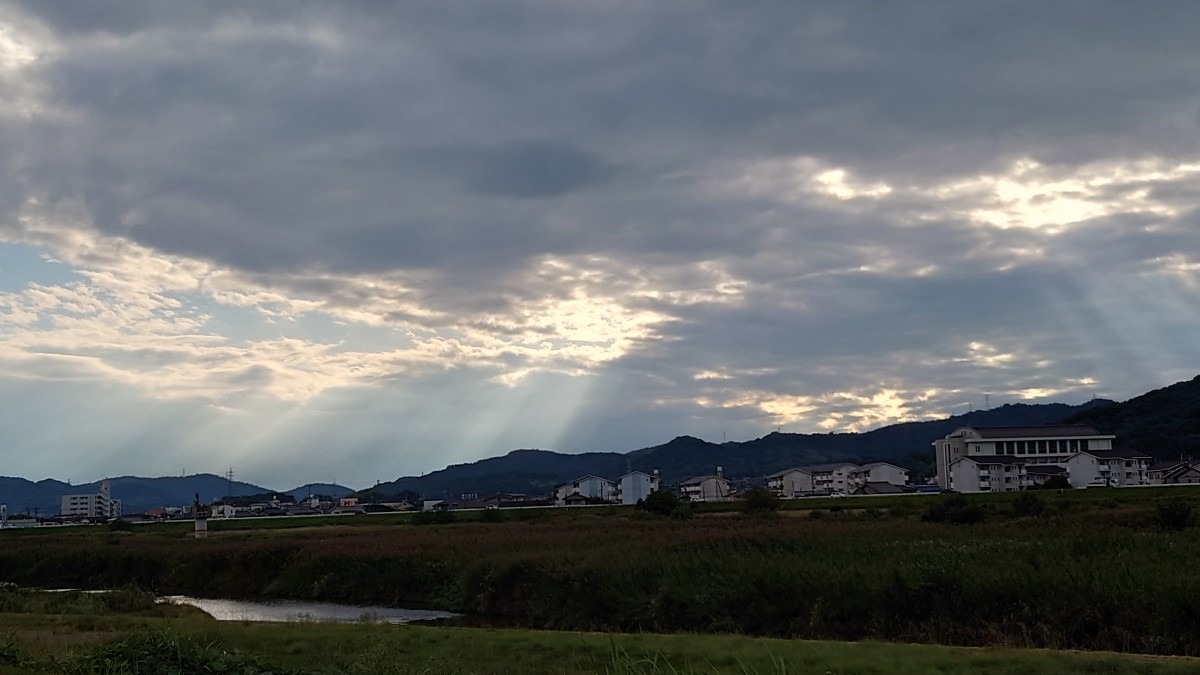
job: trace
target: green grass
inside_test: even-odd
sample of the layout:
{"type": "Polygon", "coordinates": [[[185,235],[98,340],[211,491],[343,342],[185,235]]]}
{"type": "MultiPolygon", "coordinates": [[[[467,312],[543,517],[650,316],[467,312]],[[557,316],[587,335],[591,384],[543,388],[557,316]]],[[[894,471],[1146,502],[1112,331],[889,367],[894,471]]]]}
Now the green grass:
{"type": "Polygon", "coordinates": [[[478,522],[474,513],[453,524],[414,524],[400,516],[340,518],[283,529],[214,529],[207,540],[194,540],[179,526],[139,526],[132,532],[109,532],[101,528],[63,528],[35,534],[0,533],[0,579],[39,586],[138,587],[156,592],[253,599],[284,598],[444,609],[482,615],[529,628],[662,633],[737,633],[762,636],[1100,650],[1200,656],[1200,596],[1194,592],[1195,560],[1200,559],[1200,529],[1164,530],[1156,526],[1158,505],[1177,499],[1196,501],[1190,489],[1072,491],[1040,494],[1038,515],[1016,503],[1017,495],[986,495],[968,500],[983,515],[984,523],[921,522],[933,504],[945,504],[945,496],[798,501],[827,507],[783,511],[774,519],[703,509],[692,520],[676,521],[621,508],[547,510],[507,513],[501,523],[478,522]]]}
{"type": "Polygon", "coordinates": [[[676,635],[568,633],[543,631],[371,625],[219,623],[198,618],[154,618],[0,615],[0,665],[5,644],[22,654],[18,663],[0,666],[0,674],[44,672],[90,673],[134,671],[104,669],[105,665],[137,663],[142,674],[172,671],[150,669],[182,663],[194,669],[175,672],[295,672],[352,675],[378,675],[519,673],[523,675],[592,673],[635,674],[704,674],[773,675],[812,673],[845,675],[949,673],[983,675],[1039,673],[1178,674],[1198,672],[1200,660],[1011,649],[976,649],[904,644],[821,642],[715,635],[676,635]],[[226,671],[201,670],[219,663],[226,671]]]}

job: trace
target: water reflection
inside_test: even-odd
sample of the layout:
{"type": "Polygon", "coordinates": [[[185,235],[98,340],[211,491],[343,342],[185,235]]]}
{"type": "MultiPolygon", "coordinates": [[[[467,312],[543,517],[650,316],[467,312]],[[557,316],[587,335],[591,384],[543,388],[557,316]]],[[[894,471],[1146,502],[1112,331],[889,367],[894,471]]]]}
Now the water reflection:
{"type": "Polygon", "coordinates": [[[185,596],[163,596],[159,601],[193,606],[221,621],[292,622],[377,623],[391,623],[395,624],[452,618],[459,615],[450,612],[431,610],[421,610],[308,602],[286,601],[257,602],[249,601],[196,598],[185,596]]]}

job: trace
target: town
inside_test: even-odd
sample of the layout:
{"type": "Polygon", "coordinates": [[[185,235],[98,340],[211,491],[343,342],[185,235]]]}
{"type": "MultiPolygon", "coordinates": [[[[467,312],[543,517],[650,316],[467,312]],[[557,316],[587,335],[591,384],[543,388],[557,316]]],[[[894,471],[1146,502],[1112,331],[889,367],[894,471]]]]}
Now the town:
{"type": "Polygon", "coordinates": [[[288,495],[229,496],[207,503],[165,505],[139,513],[127,513],[105,479],[97,493],[63,495],[60,514],[44,518],[9,518],[7,506],[0,506],[0,524],[5,527],[94,523],[119,519],[137,523],[194,518],[201,507],[206,518],[223,519],[267,517],[371,514],[413,511],[444,511],[637,504],[656,491],[669,490],[686,502],[719,502],[736,500],[753,488],[764,488],[780,499],[940,493],[982,493],[1045,489],[1121,488],[1156,485],[1200,484],[1200,461],[1185,459],[1155,462],[1148,454],[1121,448],[1115,435],[1098,433],[1091,425],[1051,425],[995,427],[965,426],[932,443],[934,475],[915,481],[910,480],[910,469],[887,462],[862,463],[838,462],[792,467],[764,476],[727,477],[719,465],[711,474],[684,478],[673,483],[665,482],[658,472],[629,471],[613,478],[587,474],[558,486],[551,494],[537,495],[503,492],[410,500],[390,500],[368,491],[341,497],[313,493],[298,499],[288,495]]]}

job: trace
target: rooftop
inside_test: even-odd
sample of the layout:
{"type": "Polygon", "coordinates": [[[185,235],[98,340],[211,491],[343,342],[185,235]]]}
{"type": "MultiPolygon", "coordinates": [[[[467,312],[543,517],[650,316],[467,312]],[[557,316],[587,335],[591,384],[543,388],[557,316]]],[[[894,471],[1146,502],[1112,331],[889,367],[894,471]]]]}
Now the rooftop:
{"type": "Polygon", "coordinates": [[[1075,437],[1102,436],[1097,430],[1088,425],[1039,425],[1035,426],[989,427],[970,427],[983,438],[988,439],[1021,438],[1075,437]]]}

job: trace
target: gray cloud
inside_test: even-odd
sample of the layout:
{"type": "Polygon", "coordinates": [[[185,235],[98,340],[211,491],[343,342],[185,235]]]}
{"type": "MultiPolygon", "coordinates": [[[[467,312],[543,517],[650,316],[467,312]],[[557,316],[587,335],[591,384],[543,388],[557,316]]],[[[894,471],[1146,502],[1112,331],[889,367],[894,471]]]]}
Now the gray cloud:
{"type": "MultiPolygon", "coordinates": [[[[215,325],[170,332],[153,324],[131,340],[129,329],[72,349],[123,374],[204,362],[252,420],[279,411],[255,396],[284,384],[355,411],[372,398],[413,406],[423,389],[460,393],[481,386],[471,404],[520,411],[532,420],[508,425],[480,414],[478,435],[453,435],[456,459],[532,439],[573,449],[624,449],[685,433],[768,431],[783,418],[796,425],[871,423],[885,406],[869,401],[885,389],[908,401],[907,416],[946,412],[981,390],[1012,396],[1132,395],[1193,371],[1200,355],[1186,337],[1200,327],[1196,171],[1200,150],[1195,3],[989,1],[965,4],[797,2],[624,5],[309,3],[128,3],[80,8],[41,2],[12,2],[9,21],[36,59],[0,42],[0,79],[33,114],[0,106],[0,236],[105,274],[135,245],[199,270],[169,295],[181,302],[233,303],[264,316],[262,324],[211,337],[215,325]],[[244,337],[263,334],[317,343],[295,320],[306,313],[381,332],[368,347],[340,337],[361,377],[326,349],[318,366],[244,337]],[[539,389],[575,395],[590,412],[537,433],[539,389]],[[234,356],[176,342],[201,338],[238,346],[234,356]],[[789,399],[816,406],[811,413],[779,414],[789,399]]],[[[349,451],[386,477],[396,473],[378,444],[397,419],[386,404],[357,414],[349,451]]],[[[449,441],[429,423],[454,406],[451,394],[404,421],[429,425],[422,448],[449,441]]],[[[105,302],[132,304],[127,286],[148,283],[126,268],[105,302]]],[[[304,426],[310,438],[333,438],[320,414],[304,426]]],[[[262,449],[296,442],[296,436],[272,431],[262,449]]],[[[9,326],[25,349],[51,348],[9,326]]],[[[56,359],[40,372],[58,378],[71,368],[56,359]]],[[[428,469],[417,448],[403,461],[428,469]]]]}

